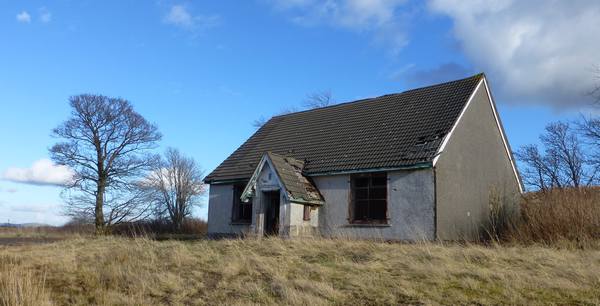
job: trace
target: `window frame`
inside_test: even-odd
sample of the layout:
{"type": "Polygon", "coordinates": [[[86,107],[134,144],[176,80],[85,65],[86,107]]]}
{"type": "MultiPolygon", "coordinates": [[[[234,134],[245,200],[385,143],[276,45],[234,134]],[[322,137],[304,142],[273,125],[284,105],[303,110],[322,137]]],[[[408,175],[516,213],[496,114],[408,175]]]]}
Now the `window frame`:
{"type": "Polygon", "coordinates": [[[248,198],[248,202],[242,202],[240,198],[245,188],[246,184],[234,184],[232,188],[233,196],[232,200],[231,221],[232,224],[252,224],[252,214],[253,207],[252,198],[248,198]],[[244,213],[249,214],[245,219],[244,213]]]}
{"type": "Polygon", "coordinates": [[[387,172],[369,172],[367,173],[351,174],[349,182],[350,187],[349,196],[349,215],[348,220],[351,225],[389,225],[389,177],[387,172]],[[368,217],[357,219],[357,205],[359,201],[363,202],[362,206],[366,204],[366,208],[368,217]],[[374,213],[372,209],[376,202],[383,202],[383,212],[378,212],[374,213]],[[361,192],[365,198],[359,200],[357,193],[361,192]],[[380,196],[376,198],[371,196],[375,193],[380,193],[380,196]],[[376,214],[383,215],[379,218],[372,218],[376,214]],[[379,183],[383,182],[383,184],[373,183],[379,178],[379,183]],[[363,182],[358,183],[358,179],[363,179],[363,182]],[[364,185],[365,181],[366,178],[366,185],[364,185]]]}

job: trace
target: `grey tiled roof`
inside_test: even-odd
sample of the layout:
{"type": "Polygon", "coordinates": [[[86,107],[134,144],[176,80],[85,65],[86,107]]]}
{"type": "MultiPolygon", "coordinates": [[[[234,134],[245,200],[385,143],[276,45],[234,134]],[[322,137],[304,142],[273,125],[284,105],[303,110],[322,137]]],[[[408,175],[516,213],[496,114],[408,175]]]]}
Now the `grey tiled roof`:
{"type": "Polygon", "coordinates": [[[316,174],[411,166],[432,161],[445,135],[449,132],[471,94],[484,75],[480,74],[468,78],[389,95],[273,117],[204,179],[208,183],[227,180],[248,180],[264,153],[270,152],[293,157],[304,162],[304,174],[308,176],[316,174]]]}
{"type": "Polygon", "coordinates": [[[301,202],[315,204],[320,204],[324,203],[323,197],[310,179],[303,175],[304,162],[299,160],[270,152],[266,153],[273,164],[273,165],[277,174],[285,188],[291,201],[296,202],[301,202]]]}

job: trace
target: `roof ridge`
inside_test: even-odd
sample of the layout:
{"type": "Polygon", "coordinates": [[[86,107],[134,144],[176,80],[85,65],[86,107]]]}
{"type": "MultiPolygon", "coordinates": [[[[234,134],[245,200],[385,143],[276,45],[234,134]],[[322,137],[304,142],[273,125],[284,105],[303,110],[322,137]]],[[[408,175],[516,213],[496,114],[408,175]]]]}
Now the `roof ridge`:
{"type": "Polygon", "coordinates": [[[469,80],[475,78],[485,78],[485,73],[482,72],[465,78],[448,81],[416,88],[406,90],[401,92],[388,94],[372,97],[339,103],[332,105],[299,111],[283,114],[272,116],[267,122],[273,119],[278,118],[286,117],[292,115],[326,109],[357,103],[362,103],[372,100],[384,97],[391,96],[399,95],[407,93],[418,90],[422,90],[427,89],[433,87],[445,85],[452,83],[464,81],[469,80]]]}

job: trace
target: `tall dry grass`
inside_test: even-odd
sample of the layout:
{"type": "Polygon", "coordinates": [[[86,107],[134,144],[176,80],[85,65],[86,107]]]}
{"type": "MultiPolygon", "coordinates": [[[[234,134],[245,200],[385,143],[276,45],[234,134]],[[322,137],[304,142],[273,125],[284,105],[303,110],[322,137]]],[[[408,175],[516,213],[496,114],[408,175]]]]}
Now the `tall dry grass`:
{"type": "Polygon", "coordinates": [[[31,270],[23,269],[17,264],[12,266],[4,266],[0,271],[0,306],[38,306],[52,305],[47,288],[45,286],[45,276],[37,274],[31,270]]]}
{"type": "Polygon", "coordinates": [[[566,188],[525,194],[522,198],[518,206],[494,196],[490,197],[490,213],[488,222],[484,225],[483,236],[483,241],[507,242],[518,244],[528,244],[537,243],[552,246],[600,247],[600,188],[566,188]]]}
{"type": "MultiPolygon", "coordinates": [[[[283,240],[279,239],[203,240],[188,242],[107,237],[68,240],[44,245],[0,248],[0,267],[31,275],[28,279],[36,280],[34,289],[42,287],[51,302],[57,305],[229,305],[252,304],[287,305],[384,305],[417,304],[600,304],[600,251],[591,249],[566,250],[538,246],[514,247],[426,243],[406,244],[330,239],[283,240]]],[[[11,276],[2,274],[3,282],[11,276]]]]}
{"type": "Polygon", "coordinates": [[[600,188],[571,188],[569,189],[557,189],[545,192],[532,193],[525,196],[521,208],[521,212],[523,219],[518,226],[515,238],[524,241],[546,242],[551,244],[561,240],[577,241],[583,243],[600,239],[600,188]]]}

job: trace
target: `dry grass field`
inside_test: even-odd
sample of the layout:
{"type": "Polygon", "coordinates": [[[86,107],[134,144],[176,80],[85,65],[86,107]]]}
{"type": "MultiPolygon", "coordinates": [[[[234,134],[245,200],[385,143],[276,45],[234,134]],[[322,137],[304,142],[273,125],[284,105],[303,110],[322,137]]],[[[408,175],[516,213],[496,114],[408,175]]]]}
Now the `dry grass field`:
{"type": "Polygon", "coordinates": [[[426,243],[406,244],[360,241],[316,239],[296,240],[267,239],[263,240],[202,240],[188,242],[109,237],[105,238],[76,238],[48,244],[0,247],[0,305],[102,305],[283,304],[391,305],[406,304],[561,304],[600,305],[600,252],[597,248],[576,249],[535,246],[492,246],[426,243]]]}
{"type": "MultiPolygon", "coordinates": [[[[470,244],[427,242],[410,244],[342,239],[311,239],[293,240],[271,239],[158,241],[172,236],[150,235],[134,239],[140,227],[126,227],[114,236],[96,238],[91,235],[92,230],[62,228],[11,230],[0,230],[0,305],[234,305],[238,304],[351,305],[447,305],[466,304],[499,305],[600,305],[600,188],[586,188],[530,194],[524,197],[518,217],[509,219],[498,201],[491,201],[492,210],[488,234],[481,242],[470,244]]],[[[188,235],[174,237],[189,239],[191,234],[205,232],[205,222],[192,221],[188,235]]]]}

